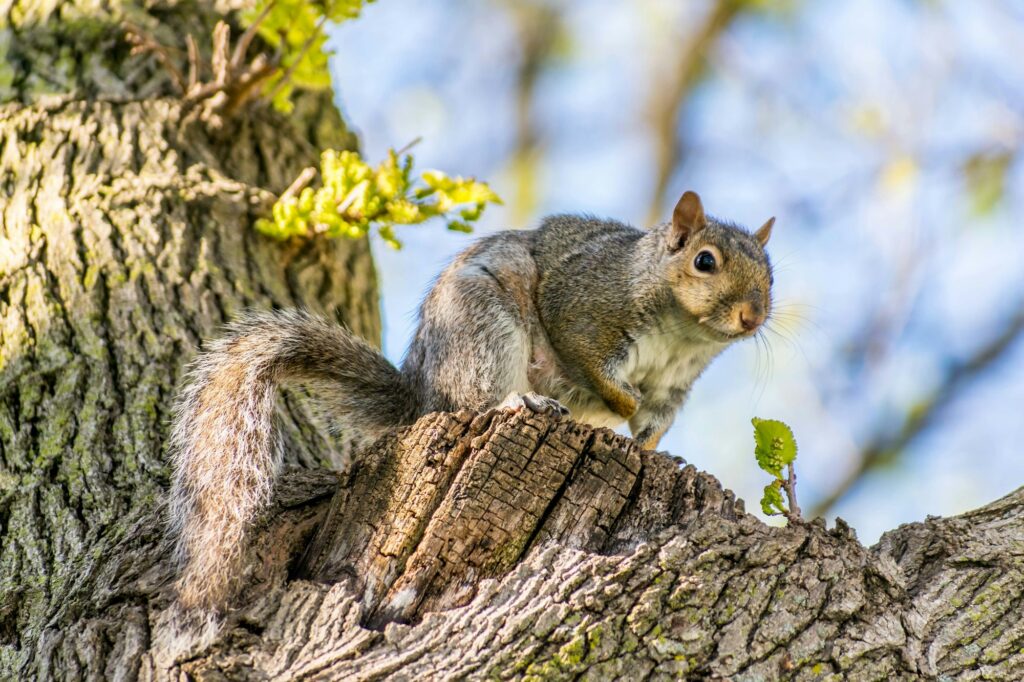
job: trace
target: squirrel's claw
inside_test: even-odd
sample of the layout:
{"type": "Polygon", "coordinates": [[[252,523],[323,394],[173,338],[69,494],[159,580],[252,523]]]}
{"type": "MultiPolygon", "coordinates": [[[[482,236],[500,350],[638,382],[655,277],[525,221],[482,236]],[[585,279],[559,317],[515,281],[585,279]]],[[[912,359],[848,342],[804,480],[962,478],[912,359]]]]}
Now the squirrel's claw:
{"type": "Polygon", "coordinates": [[[525,408],[539,414],[550,416],[558,420],[570,414],[569,410],[557,400],[533,392],[523,393],[510,393],[499,406],[499,409],[508,409],[519,411],[525,408]]]}

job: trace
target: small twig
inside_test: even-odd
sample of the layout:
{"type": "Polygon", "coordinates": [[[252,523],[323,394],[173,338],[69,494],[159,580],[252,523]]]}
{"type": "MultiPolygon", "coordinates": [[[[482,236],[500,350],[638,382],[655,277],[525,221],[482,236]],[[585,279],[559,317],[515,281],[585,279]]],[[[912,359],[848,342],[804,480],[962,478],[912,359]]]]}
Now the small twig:
{"type": "Polygon", "coordinates": [[[279,65],[264,55],[259,55],[242,74],[237,77],[229,87],[229,96],[222,108],[225,114],[230,116],[249,100],[250,94],[270,78],[279,69],[279,65]]]}
{"type": "Polygon", "coordinates": [[[365,195],[367,186],[365,180],[352,188],[346,196],[338,206],[337,210],[339,214],[344,214],[357,198],[365,195]]]}
{"type": "Polygon", "coordinates": [[[132,46],[131,54],[153,53],[184,94],[186,91],[186,83],[179,69],[175,66],[173,58],[168,47],[161,44],[138,26],[130,23],[125,23],[126,38],[132,46]]]}
{"type": "MultiPolygon", "coordinates": [[[[270,79],[281,71],[285,45],[283,36],[272,57],[260,52],[249,64],[245,62],[246,53],[254,38],[260,25],[269,14],[276,0],[269,0],[256,19],[241,36],[232,50],[230,26],[224,21],[218,21],[213,31],[213,43],[210,67],[212,74],[211,80],[205,83],[201,81],[202,64],[199,50],[193,35],[186,35],[188,66],[187,78],[175,67],[168,49],[147,36],[140,28],[126,24],[127,39],[133,46],[133,52],[150,51],[157,55],[181,89],[184,101],[190,104],[203,102],[201,116],[211,123],[235,112],[244,104],[270,79]]],[[[315,32],[306,40],[294,62],[284,74],[270,98],[274,98],[291,78],[300,62],[322,34],[322,28],[327,19],[325,15],[317,23],[315,32]]]]}
{"type": "Polygon", "coordinates": [[[218,21],[213,32],[213,50],[211,60],[211,64],[213,72],[213,81],[217,83],[224,84],[228,83],[230,79],[229,43],[230,39],[230,29],[227,23],[223,21],[218,21]]]}
{"type": "Polygon", "coordinates": [[[185,94],[191,93],[196,87],[199,81],[199,74],[200,56],[197,44],[194,38],[191,34],[186,34],[186,41],[188,56],[188,87],[185,94]]]}
{"type": "Polygon", "coordinates": [[[308,167],[303,170],[288,188],[281,194],[280,199],[297,195],[300,192],[315,178],[318,170],[314,167],[308,167]]]}
{"type": "Polygon", "coordinates": [[[212,81],[201,85],[193,91],[186,97],[186,101],[193,102],[199,102],[208,98],[226,89],[228,84],[212,81]]]}
{"type": "Polygon", "coordinates": [[[303,45],[299,53],[290,65],[267,98],[269,101],[273,101],[290,80],[297,67],[316,40],[321,34],[321,30],[326,21],[326,15],[317,22],[315,29],[303,45]]]}
{"type": "Polygon", "coordinates": [[[239,38],[231,57],[230,64],[232,70],[238,70],[243,64],[249,46],[256,35],[259,27],[266,18],[276,3],[276,0],[269,0],[264,8],[253,22],[239,38]]]}
{"type": "Polygon", "coordinates": [[[787,495],[788,509],[786,516],[789,522],[793,523],[802,521],[802,517],[801,510],[797,501],[796,490],[797,479],[793,463],[787,464],[787,478],[782,480],[782,485],[787,495]]]}
{"type": "Polygon", "coordinates": [[[423,139],[422,136],[418,136],[396,151],[395,154],[397,156],[401,156],[410,150],[417,145],[422,142],[423,139]]]}

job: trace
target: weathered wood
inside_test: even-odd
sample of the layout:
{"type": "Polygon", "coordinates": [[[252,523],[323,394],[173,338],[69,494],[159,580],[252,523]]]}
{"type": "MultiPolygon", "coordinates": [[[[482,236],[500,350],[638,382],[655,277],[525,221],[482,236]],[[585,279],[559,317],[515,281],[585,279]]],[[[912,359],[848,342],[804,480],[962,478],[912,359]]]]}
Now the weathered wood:
{"type": "Polygon", "coordinates": [[[635,442],[573,422],[552,423],[529,413],[504,420],[492,412],[470,421],[472,414],[434,415],[381,450],[373,464],[361,466],[333,500],[328,515],[306,557],[303,575],[328,582],[352,575],[356,592],[363,594],[371,625],[413,620],[426,611],[449,609],[469,600],[478,581],[505,573],[534,546],[547,543],[599,552],[608,547],[631,547],[655,532],[709,507],[734,518],[736,504],[712,479],[678,467],[665,457],[641,452],[635,442]],[[691,491],[698,487],[713,494],[698,501],[691,491]]]}
{"type": "Polygon", "coordinates": [[[844,523],[829,531],[819,522],[775,529],[744,513],[741,505],[711,477],[662,454],[637,450],[635,442],[602,429],[510,412],[434,414],[370,447],[328,500],[329,478],[292,474],[257,538],[249,602],[206,631],[162,602],[144,668],[155,678],[176,674],[289,679],[569,679],[853,679],[1019,679],[1024,669],[1024,630],[1019,615],[1024,589],[1024,489],[969,515],[902,526],[871,550],[863,547],[844,523]],[[315,522],[320,526],[300,566],[288,567],[315,522]]]}

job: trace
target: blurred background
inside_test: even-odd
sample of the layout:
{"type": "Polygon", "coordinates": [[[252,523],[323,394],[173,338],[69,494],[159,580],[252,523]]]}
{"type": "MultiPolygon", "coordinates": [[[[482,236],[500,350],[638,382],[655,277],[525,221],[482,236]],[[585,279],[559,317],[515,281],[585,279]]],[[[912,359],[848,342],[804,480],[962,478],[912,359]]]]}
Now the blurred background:
{"type": "MultiPolygon", "coordinates": [[[[708,211],[754,228],[774,214],[778,219],[769,250],[776,266],[776,314],[762,340],[740,343],[711,365],[661,447],[716,476],[755,509],[768,476],[756,469],[750,417],[783,419],[793,427],[800,446],[798,494],[806,513],[844,517],[868,545],[899,523],[966,511],[1024,484],[1024,184],[1024,3],[940,0],[697,1],[659,0],[379,0],[359,19],[331,29],[332,71],[339,104],[360,135],[368,161],[422,137],[414,151],[418,165],[487,179],[506,203],[490,209],[478,231],[535,227],[544,214],[563,211],[594,213],[645,226],[667,219],[678,196],[686,189],[698,190],[708,211]]],[[[441,267],[473,238],[432,223],[400,230],[401,252],[374,242],[382,287],[387,355],[399,362],[412,333],[418,302],[441,267]]]]}

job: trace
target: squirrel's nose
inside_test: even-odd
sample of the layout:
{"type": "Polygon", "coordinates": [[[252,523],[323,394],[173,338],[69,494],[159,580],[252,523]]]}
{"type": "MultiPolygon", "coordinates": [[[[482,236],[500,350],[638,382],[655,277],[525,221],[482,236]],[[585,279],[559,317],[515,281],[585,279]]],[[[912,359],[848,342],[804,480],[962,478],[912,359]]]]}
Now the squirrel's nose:
{"type": "Polygon", "coordinates": [[[745,303],[740,306],[738,314],[740,325],[744,331],[752,331],[760,326],[765,321],[765,315],[761,306],[750,303],[745,303]]]}

